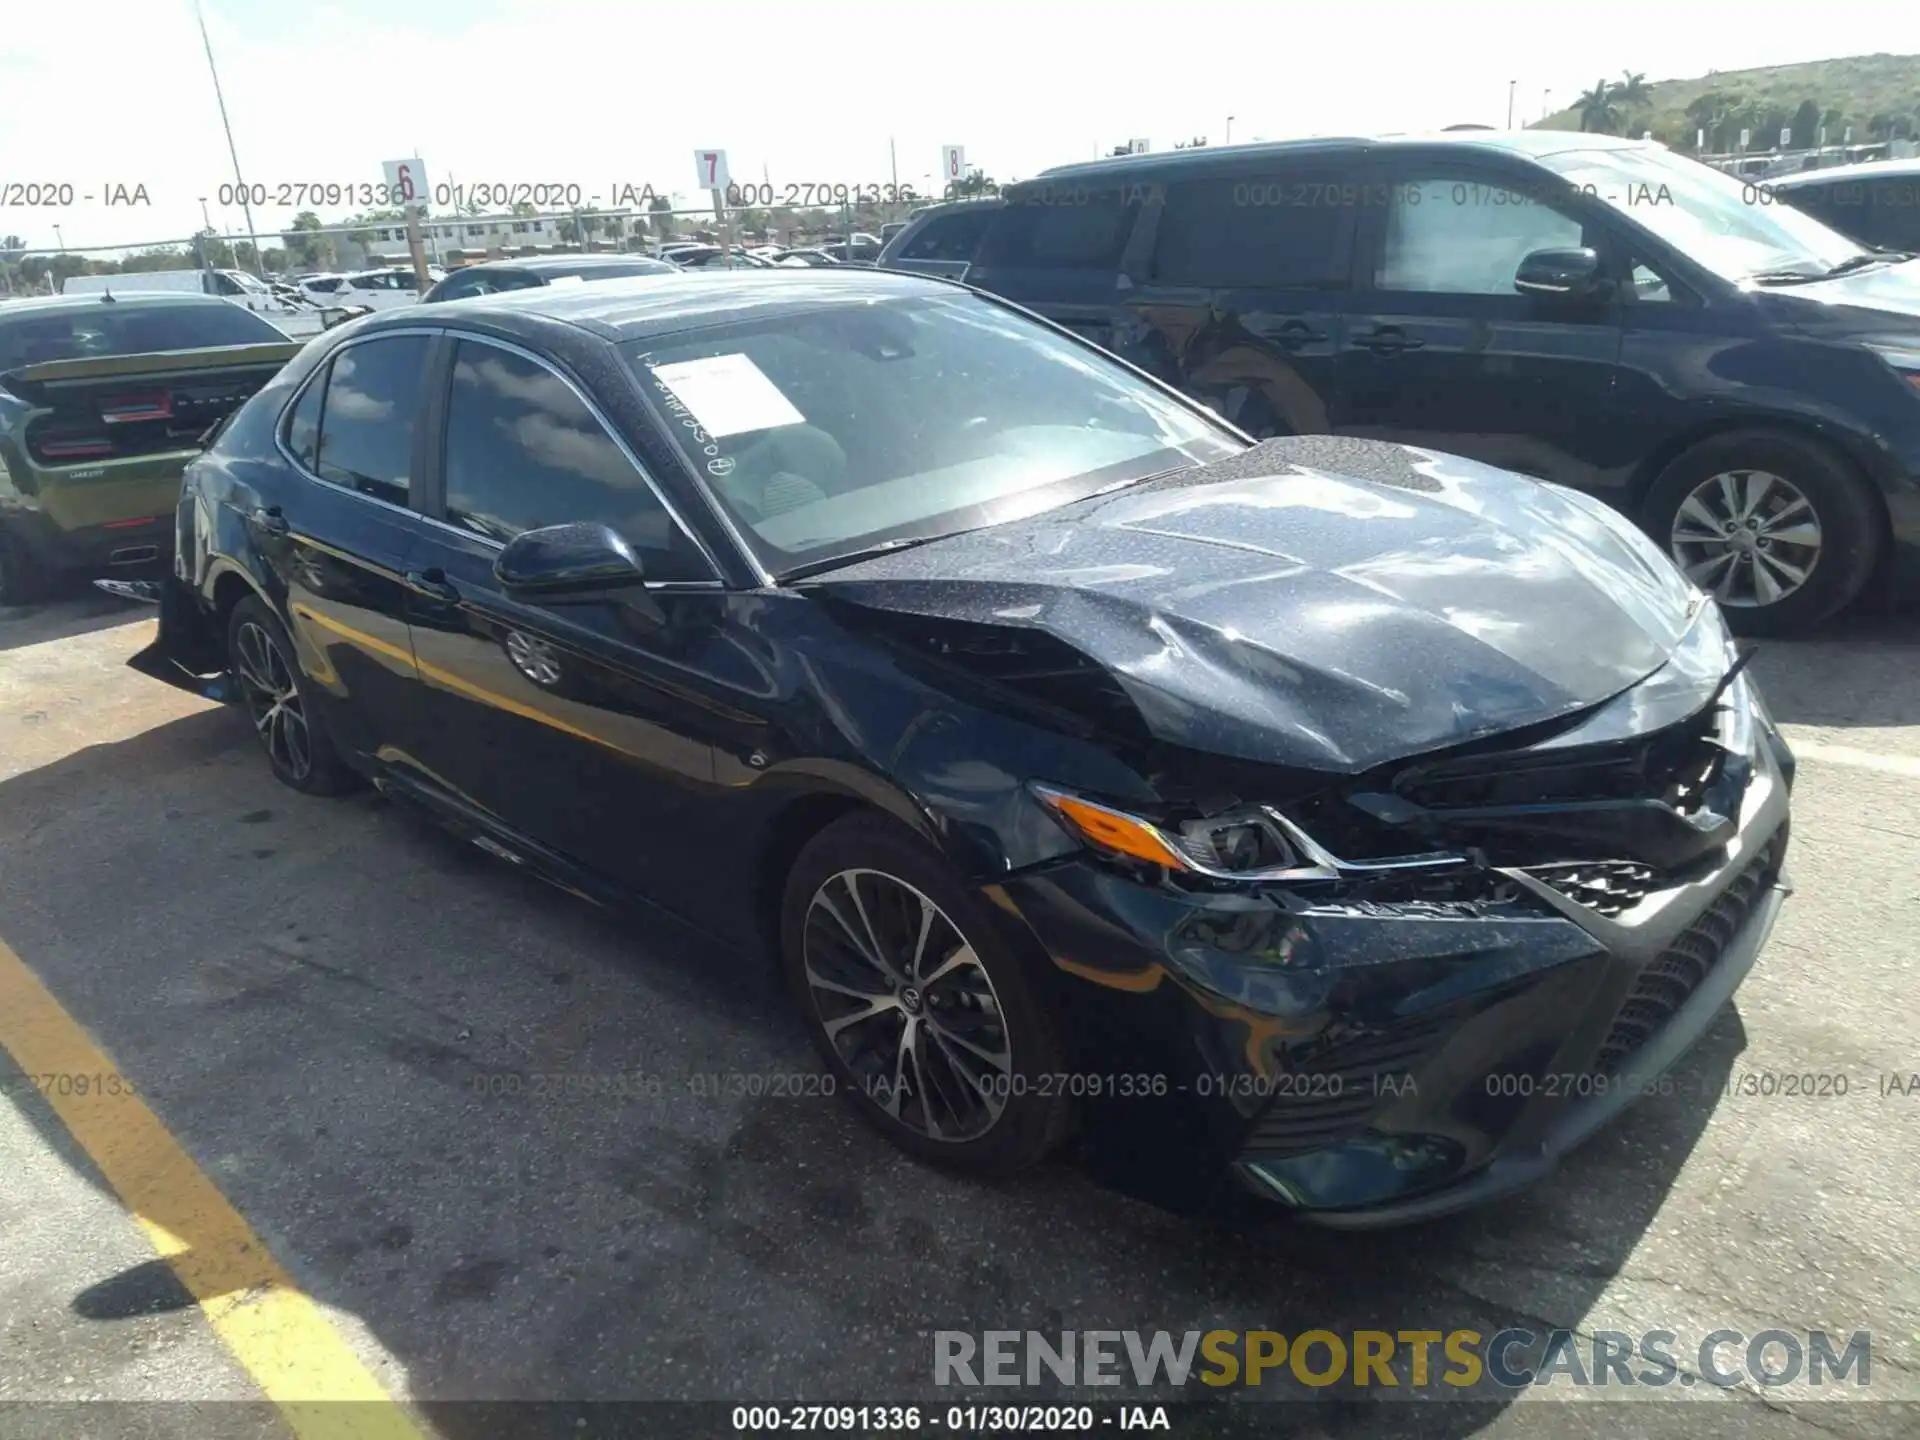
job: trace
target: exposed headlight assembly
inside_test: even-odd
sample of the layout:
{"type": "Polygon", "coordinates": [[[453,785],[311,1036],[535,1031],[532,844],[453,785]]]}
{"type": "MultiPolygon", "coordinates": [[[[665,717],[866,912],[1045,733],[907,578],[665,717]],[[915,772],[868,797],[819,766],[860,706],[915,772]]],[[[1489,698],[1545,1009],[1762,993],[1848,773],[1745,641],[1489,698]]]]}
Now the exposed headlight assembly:
{"type": "Polygon", "coordinates": [[[1068,832],[1099,852],[1159,866],[1177,873],[1243,883],[1326,881],[1367,879],[1403,871],[1455,867],[1465,863],[1460,855],[1436,853],[1354,863],[1338,859],[1277,810],[1253,804],[1215,815],[1176,822],[1160,822],[1039,783],[1030,788],[1068,832]]]}
{"type": "Polygon", "coordinates": [[[1236,880],[1333,878],[1332,866],[1318,863],[1317,847],[1270,809],[1249,807],[1216,816],[1165,824],[1047,786],[1035,785],[1032,790],[1069,832],[1097,850],[1191,874],[1236,880]]]}

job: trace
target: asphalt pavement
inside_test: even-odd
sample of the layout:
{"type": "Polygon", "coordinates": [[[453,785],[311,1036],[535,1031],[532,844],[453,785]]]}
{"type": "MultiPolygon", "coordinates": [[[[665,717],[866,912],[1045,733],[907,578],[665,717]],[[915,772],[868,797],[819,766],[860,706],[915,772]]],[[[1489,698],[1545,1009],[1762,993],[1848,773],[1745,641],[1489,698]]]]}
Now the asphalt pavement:
{"type": "MultiPolygon", "coordinates": [[[[1801,760],[1789,870],[1797,889],[1760,964],[1679,1073],[1677,1094],[1646,1099],[1533,1190],[1482,1211],[1405,1232],[1334,1235],[1258,1214],[1179,1218],[1112,1192],[1068,1159],[1003,1186],[965,1183],[901,1157],[834,1099],[727,1079],[820,1073],[762,958],[723,952],[694,934],[593,909],[371,796],[308,800],[272,781],[241,717],[123,668],[152,633],[152,611],[93,594],[0,614],[0,1006],[0,1212],[0,1434],[505,1434],[495,1401],[972,1404],[1022,1397],[935,1388],[932,1335],[939,1330],[1474,1330],[1870,1332],[1873,1384],[1844,1398],[1692,1384],[1610,1400],[1491,1391],[1414,1404],[1385,1393],[1270,1386],[1260,1433],[1341,1436],[1920,1435],[1920,1172],[1920,1099],[1885,1080],[1919,1071],[1920,622],[1854,623],[1814,641],[1766,645],[1755,669],[1801,760]],[[49,1095],[12,1048],[106,1068],[99,1099],[49,1095]],[[398,1401],[390,1417],[300,1418],[299,1384],[398,1401]],[[1749,1076],[1846,1075],[1802,1096],[1749,1076]]],[[[612,1411],[580,1411],[555,1434],[619,1429],[612,1411]]],[[[683,1412],[730,1434],[732,1412],[683,1412]]]]}

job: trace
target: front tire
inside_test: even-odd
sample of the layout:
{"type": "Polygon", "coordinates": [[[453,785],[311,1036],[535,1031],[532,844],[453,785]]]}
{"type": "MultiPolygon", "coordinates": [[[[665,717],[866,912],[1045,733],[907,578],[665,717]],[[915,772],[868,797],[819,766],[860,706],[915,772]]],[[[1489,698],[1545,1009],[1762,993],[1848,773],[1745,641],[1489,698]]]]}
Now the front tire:
{"type": "Polygon", "coordinates": [[[1844,459],[1818,443],[1785,433],[1746,431],[1712,437],[1682,454],[1654,481],[1643,510],[1643,526],[1693,581],[1718,599],[1731,625],[1742,634],[1799,635],[1832,616],[1858,596],[1872,573],[1885,532],[1884,516],[1864,477],[1844,459]]]}
{"type": "Polygon", "coordinates": [[[276,778],[294,790],[320,796],[339,795],[359,787],[361,778],[341,759],[310,699],[310,690],[298,667],[293,644],[276,616],[258,597],[249,596],[234,606],[228,625],[228,662],[239,696],[276,778]]]}
{"type": "Polygon", "coordinates": [[[977,1176],[1004,1176],[1034,1166],[1058,1145],[1071,1120],[1053,1025],[1027,974],[972,894],[941,857],[903,825],[865,812],[836,821],[808,843],[789,874],[782,908],[780,949],[787,980],[819,1052],[863,1117],[900,1148],[929,1161],[977,1176]]]}

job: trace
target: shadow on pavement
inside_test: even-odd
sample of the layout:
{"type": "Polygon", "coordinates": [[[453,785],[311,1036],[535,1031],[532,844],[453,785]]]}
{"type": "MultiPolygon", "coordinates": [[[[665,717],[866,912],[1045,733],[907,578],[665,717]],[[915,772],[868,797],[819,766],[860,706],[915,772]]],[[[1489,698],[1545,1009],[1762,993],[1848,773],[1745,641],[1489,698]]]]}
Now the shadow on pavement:
{"type": "Polygon", "coordinates": [[[109,595],[84,582],[68,582],[44,600],[17,606],[0,606],[0,652],[84,634],[151,617],[155,612],[149,605],[109,595]]]}

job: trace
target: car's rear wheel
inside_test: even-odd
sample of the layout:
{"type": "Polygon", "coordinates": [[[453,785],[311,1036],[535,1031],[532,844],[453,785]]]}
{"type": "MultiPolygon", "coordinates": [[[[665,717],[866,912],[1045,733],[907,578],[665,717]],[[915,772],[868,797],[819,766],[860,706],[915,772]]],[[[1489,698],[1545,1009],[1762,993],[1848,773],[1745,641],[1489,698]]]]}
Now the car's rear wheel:
{"type": "Polygon", "coordinates": [[[309,690],[299,669],[292,644],[280,622],[260,599],[249,595],[234,607],[228,625],[229,666],[239,697],[276,777],[293,789],[313,795],[337,795],[358,787],[361,778],[342,760],[310,702],[309,690]]]}
{"type": "Polygon", "coordinates": [[[45,576],[23,544],[4,529],[0,529],[0,605],[22,605],[40,598],[44,590],[45,576]]]}
{"type": "Polygon", "coordinates": [[[1884,532],[1884,517],[1864,478],[1845,460],[1817,443],[1787,434],[1744,432],[1713,437],[1681,455],[1657,478],[1647,498],[1642,521],[1682,570],[1719,601],[1734,628],[1747,634],[1782,635],[1802,632],[1835,614],[1858,595],[1872,573],[1884,532]]]}
{"type": "Polygon", "coordinates": [[[1064,1136],[1070,1116],[1052,1023],[1024,970],[966,887],[940,856],[903,825],[875,814],[858,814],[835,822],[808,843],[789,874],[782,911],[782,957],[789,983],[822,1057],[859,1111],[896,1145],[922,1158],[978,1175],[1006,1175],[1038,1163],[1064,1136]]]}

